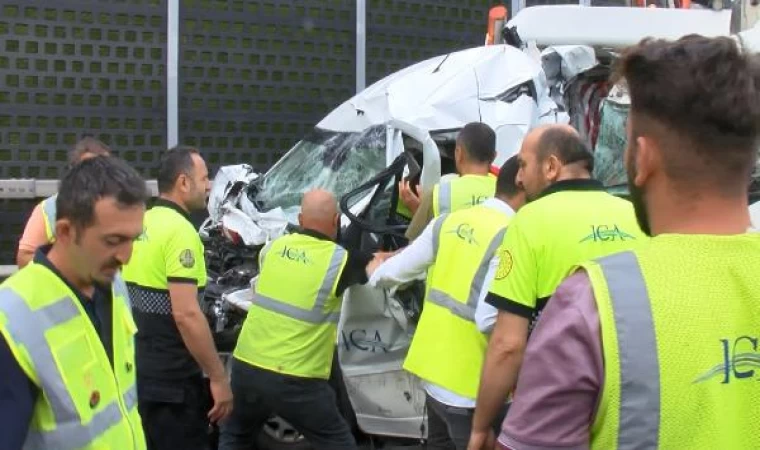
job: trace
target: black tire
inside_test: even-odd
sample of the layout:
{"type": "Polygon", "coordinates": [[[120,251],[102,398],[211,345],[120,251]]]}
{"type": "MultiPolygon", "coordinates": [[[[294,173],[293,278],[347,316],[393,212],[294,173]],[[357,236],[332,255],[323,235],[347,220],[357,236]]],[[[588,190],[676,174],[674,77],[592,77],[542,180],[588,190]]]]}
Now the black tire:
{"type": "Polygon", "coordinates": [[[312,450],[312,447],[304,437],[282,419],[274,417],[265,424],[257,437],[257,448],[261,450],[312,450]]]}

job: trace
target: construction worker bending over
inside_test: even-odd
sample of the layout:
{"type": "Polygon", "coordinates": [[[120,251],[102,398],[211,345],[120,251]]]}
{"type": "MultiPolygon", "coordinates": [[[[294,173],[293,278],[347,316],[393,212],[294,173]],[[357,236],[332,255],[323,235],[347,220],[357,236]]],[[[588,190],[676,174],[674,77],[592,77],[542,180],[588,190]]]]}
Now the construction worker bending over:
{"type": "Polygon", "coordinates": [[[164,152],[157,178],[159,197],[145,215],[145,236],[135,244],[134,256],[123,272],[130,292],[135,320],[138,326],[137,344],[139,406],[145,429],[149,450],[181,449],[186,450],[207,449],[209,420],[215,423],[227,416],[232,406],[232,396],[227,376],[216,350],[208,323],[200,308],[199,302],[207,281],[202,241],[190,220],[190,212],[204,209],[210,187],[206,165],[198,150],[191,147],[177,147],[164,152]],[[214,404],[210,411],[206,410],[206,388],[203,372],[208,375],[214,404]]]}
{"type": "Polygon", "coordinates": [[[338,410],[335,393],[328,383],[337,335],[337,327],[344,290],[352,285],[367,283],[367,265],[380,263],[378,259],[355,252],[348,252],[335,242],[339,223],[336,198],[325,190],[313,190],[304,195],[299,216],[300,231],[282,236],[269,244],[260,252],[260,273],[255,288],[255,295],[233,353],[232,378],[235,405],[231,417],[221,425],[219,450],[249,449],[265,420],[274,412],[302,432],[314,448],[327,450],[356,449],[356,444],[348,425],[338,410]]]}
{"type": "Polygon", "coordinates": [[[489,344],[480,384],[470,449],[493,448],[495,438],[491,425],[515,385],[530,327],[559,284],[573,266],[584,260],[628,249],[646,238],[638,226],[631,202],[606,193],[599,182],[591,179],[593,156],[586,148],[575,130],[565,125],[551,125],[534,129],[527,135],[519,152],[520,165],[517,180],[524,188],[528,202],[513,218],[501,248],[504,270],[495,278],[486,302],[500,309],[489,344]]]}
{"type": "Polygon", "coordinates": [[[757,357],[760,321],[760,234],[748,228],[747,194],[760,140],[760,72],[753,57],[741,54],[733,39],[691,36],[676,41],[646,40],[624,53],[619,73],[627,85],[631,99],[625,161],[630,192],[641,228],[654,238],[632,250],[581,264],[581,268],[561,284],[545,310],[527,348],[513,406],[499,440],[501,448],[520,449],[546,448],[747,449],[760,449],[760,426],[757,357]]]}
{"type": "MultiPolygon", "coordinates": [[[[404,364],[404,369],[421,378],[426,392],[426,406],[428,418],[427,449],[467,449],[481,370],[487,344],[487,337],[481,330],[490,326],[496,314],[495,308],[483,303],[490,283],[498,271],[499,259],[496,254],[512,215],[524,202],[524,194],[516,187],[515,178],[519,167],[517,158],[513,157],[504,164],[499,174],[496,187],[496,198],[487,200],[481,205],[438,216],[410,245],[378,267],[371,275],[370,285],[388,288],[413,280],[427,272],[427,287],[424,308],[404,364]]],[[[507,409],[503,401],[501,415],[495,418],[493,425],[496,430],[507,409]]]]}
{"type": "Polygon", "coordinates": [[[57,199],[56,241],[39,248],[33,261],[0,285],[0,435],[0,449],[112,449],[145,450],[145,441],[137,406],[133,338],[136,328],[131,316],[127,291],[119,273],[119,268],[131,258],[133,242],[142,233],[143,217],[149,193],[143,179],[123,161],[113,157],[98,156],[78,164],[65,175],[60,184],[57,199]]]}
{"type": "MultiPolygon", "coordinates": [[[[19,243],[16,260],[18,267],[22,268],[31,261],[37,248],[43,245],[52,243],[55,237],[56,209],[56,194],[49,197],[37,204],[28,220],[19,243]]],[[[68,170],[76,164],[91,157],[101,155],[110,155],[110,148],[100,141],[92,137],[85,137],[76,144],[74,148],[69,154],[69,163],[66,169],[68,170]]]]}
{"type": "Polygon", "coordinates": [[[454,154],[456,169],[459,176],[448,181],[443,181],[424,194],[421,201],[412,192],[407,182],[400,183],[400,199],[414,214],[406,233],[408,240],[414,240],[432,219],[442,214],[477,205],[494,196],[496,181],[496,177],[489,172],[496,155],[496,136],[491,127],[484,123],[472,122],[464,126],[457,136],[454,154]]]}

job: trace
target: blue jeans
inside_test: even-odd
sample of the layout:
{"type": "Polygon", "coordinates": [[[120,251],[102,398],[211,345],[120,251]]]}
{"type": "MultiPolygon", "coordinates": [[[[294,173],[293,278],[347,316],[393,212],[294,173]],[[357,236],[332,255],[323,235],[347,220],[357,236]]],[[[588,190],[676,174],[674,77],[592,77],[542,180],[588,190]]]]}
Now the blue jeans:
{"type": "Polygon", "coordinates": [[[281,417],[303,434],[315,450],[356,450],[357,446],[349,427],[338,409],[335,392],[326,380],[293,377],[258,368],[233,359],[231,375],[231,385],[233,393],[233,413],[220,425],[219,450],[238,450],[254,448],[255,439],[264,423],[273,413],[281,417]]]}

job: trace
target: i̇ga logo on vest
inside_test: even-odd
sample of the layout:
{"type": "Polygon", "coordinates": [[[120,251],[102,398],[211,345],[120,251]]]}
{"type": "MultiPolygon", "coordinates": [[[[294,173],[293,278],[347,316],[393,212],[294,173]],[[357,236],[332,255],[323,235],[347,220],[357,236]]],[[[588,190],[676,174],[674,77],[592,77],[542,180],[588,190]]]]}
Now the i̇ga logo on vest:
{"type": "Polygon", "coordinates": [[[488,196],[482,195],[472,195],[469,203],[465,203],[464,206],[474,206],[479,205],[489,198],[488,196]]]}
{"type": "Polygon", "coordinates": [[[758,347],[758,338],[750,336],[741,336],[734,339],[720,339],[721,351],[724,360],[694,380],[694,383],[701,383],[718,376],[722,377],[721,384],[728,384],[733,380],[756,380],[755,373],[755,369],[760,368],[760,354],[757,353],[758,347]]]}
{"type": "Polygon", "coordinates": [[[590,242],[599,242],[618,241],[635,240],[636,238],[620,229],[618,225],[614,224],[615,225],[591,225],[591,233],[580,240],[579,243],[590,242]]]}
{"type": "Polygon", "coordinates": [[[291,261],[298,262],[304,264],[310,264],[310,261],[306,254],[305,250],[289,247],[285,246],[280,254],[280,256],[287,259],[291,261]]]}
{"type": "Polygon", "coordinates": [[[448,233],[452,234],[456,234],[457,237],[462,240],[469,244],[473,244],[477,245],[478,243],[474,235],[475,230],[472,226],[466,223],[458,225],[455,229],[450,230],[448,233]]]}

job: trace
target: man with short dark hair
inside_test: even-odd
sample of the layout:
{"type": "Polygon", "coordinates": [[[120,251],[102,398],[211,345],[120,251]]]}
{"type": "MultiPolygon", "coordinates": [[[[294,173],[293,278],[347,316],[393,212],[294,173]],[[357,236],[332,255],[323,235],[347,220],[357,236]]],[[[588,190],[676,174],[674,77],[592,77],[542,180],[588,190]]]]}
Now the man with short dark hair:
{"type": "MultiPolygon", "coordinates": [[[[427,448],[464,450],[468,443],[481,369],[487,343],[487,334],[491,330],[497,313],[495,308],[483,303],[492,279],[503,270],[497,250],[511,218],[524,202],[524,196],[515,181],[519,166],[515,155],[502,166],[497,180],[495,198],[486,200],[483,204],[438,216],[410,245],[378,267],[371,276],[370,285],[391,288],[427,275],[427,288],[424,308],[403,368],[422,379],[427,396],[428,428],[427,448]]],[[[500,414],[491,422],[496,430],[506,410],[504,401],[500,414]]]]}
{"type": "MultiPolygon", "coordinates": [[[[36,250],[39,246],[52,243],[55,237],[56,207],[57,194],[51,196],[37,204],[28,220],[19,243],[16,261],[20,269],[31,261],[36,250]]],[[[110,155],[111,151],[107,145],[91,136],[81,139],[69,153],[66,171],[71,169],[77,163],[94,156],[103,155],[110,155]]]]}
{"type": "Polygon", "coordinates": [[[206,165],[198,150],[191,147],[176,147],[164,153],[157,178],[160,197],[145,215],[145,237],[136,243],[134,257],[124,270],[138,329],[136,344],[137,350],[140,411],[143,418],[149,450],[159,450],[179,448],[191,450],[208,448],[208,421],[216,422],[226,417],[231,410],[232,396],[227,377],[215,347],[208,323],[200,308],[199,302],[207,281],[204,258],[204,248],[197,231],[190,221],[189,213],[204,209],[210,187],[206,165]],[[214,405],[210,412],[204,411],[205,391],[203,372],[208,374],[214,405]]]}
{"type": "Polygon", "coordinates": [[[454,156],[458,177],[436,184],[431,191],[424,194],[421,200],[413,194],[407,183],[401,182],[400,187],[401,199],[414,215],[405,235],[410,240],[415,239],[434,217],[479,204],[494,195],[496,179],[490,172],[491,166],[496,156],[496,135],[492,128],[485,123],[473,122],[464,126],[457,136],[454,156]]]}
{"type": "Polygon", "coordinates": [[[733,39],[692,36],[673,41],[645,40],[623,54],[619,72],[631,98],[625,161],[630,192],[641,228],[654,238],[633,250],[583,263],[557,288],[528,344],[514,403],[499,439],[501,449],[629,448],[760,449],[760,416],[755,412],[760,399],[755,366],[760,318],[760,235],[749,229],[747,193],[760,139],[760,73],[755,55],[743,55],[733,39]]]}
{"type": "Polygon", "coordinates": [[[537,128],[528,133],[519,152],[520,168],[517,178],[530,202],[519,211],[511,222],[500,251],[504,268],[495,278],[486,302],[499,309],[495,327],[488,345],[478,396],[470,449],[493,448],[494,435],[491,426],[515,384],[529,331],[549,298],[570,269],[583,260],[616,252],[630,248],[645,237],[636,222],[632,204],[605,192],[600,182],[591,179],[590,154],[575,130],[566,125],[550,125],[537,128]]]}
{"type": "Polygon", "coordinates": [[[0,285],[0,442],[1,449],[114,448],[133,450],[145,450],[145,440],[138,412],[133,339],[136,329],[131,316],[127,291],[119,273],[119,268],[130,260],[134,241],[142,232],[144,212],[149,193],[143,179],[123,161],[113,157],[97,156],[75,165],[62,179],[57,198],[56,240],[39,248],[31,262],[0,285]]]}

